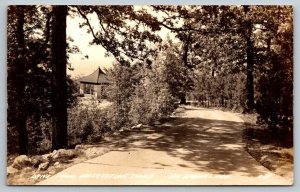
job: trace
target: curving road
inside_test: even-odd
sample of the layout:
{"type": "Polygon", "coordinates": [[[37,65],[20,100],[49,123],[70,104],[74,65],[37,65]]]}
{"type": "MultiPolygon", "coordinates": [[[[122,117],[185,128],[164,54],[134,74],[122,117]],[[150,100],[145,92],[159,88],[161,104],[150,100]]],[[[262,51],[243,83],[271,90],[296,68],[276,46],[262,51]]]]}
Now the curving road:
{"type": "Polygon", "coordinates": [[[293,182],[291,178],[284,178],[274,174],[253,159],[244,149],[244,144],[242,140],[243,122],[239,117],[232,113],[209,109],[199,108],[185,107],[184,111],[169,121],[160,125],[144,128],[140,131],[135,131],[125,132],[118,136],[111,137],[111,140],[103,145],[111,147],[111,151],[103,155],[68,168],[57,174],[37,184],[40,185],[289,185],[293,182]]]}

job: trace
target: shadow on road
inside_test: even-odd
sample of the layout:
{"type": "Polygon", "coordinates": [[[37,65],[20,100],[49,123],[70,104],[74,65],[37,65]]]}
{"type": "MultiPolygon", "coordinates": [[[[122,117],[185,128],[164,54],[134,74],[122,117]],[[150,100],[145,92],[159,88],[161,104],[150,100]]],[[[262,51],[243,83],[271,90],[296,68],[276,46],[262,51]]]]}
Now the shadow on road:
{"type": "MultiPolygon", "coordinates": [[[[241,135],[244,124],[240,122],[227,121],[221,120],[213,120],[197,118],[179,118],[175,117],[169,119],[169,121],[157,126],[147,127],[140,130],[124,132],[109,141],[110,145],[114,146],[121,151],[131,151],[139,149],[149,149],[157,151],[163,151],[174,157],[181,158],[187,162],[190,162],[187,164],[177,164],[181,167],[188,167],[192,168],[196,171],[203,171],[215,174],[231,174],[235,172],[239,172],[246,176],[257,176],[263,174],[259,168],[257,163],[253,163],[254,159],[252,159],[244,149],[244,145],[242,142],[242,135],[241,135]]],[[[168,167],[168,164],[157,162],[156,164],[164,167],[168,167]]]]}

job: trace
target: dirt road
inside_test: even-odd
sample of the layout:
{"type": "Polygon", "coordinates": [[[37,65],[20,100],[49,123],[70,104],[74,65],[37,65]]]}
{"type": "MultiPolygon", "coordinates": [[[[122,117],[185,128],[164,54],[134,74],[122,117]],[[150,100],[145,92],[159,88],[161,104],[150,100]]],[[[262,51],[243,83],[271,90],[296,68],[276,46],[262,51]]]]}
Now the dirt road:
{"type": "Polygon", "coordinates": [[[239,117],[232,113],[215,110],[200,108],[185,107],[184,112],[173,118],[169,121],[160,125],[144,128],[140,131],[133,131],[127,132],[113,138],[109,143],[113,150],[103,155],[73,166],[37,184],[39,185],[271,185],[283,185],[292,184],[292,179],[284,178],[274,174],[253,159],[244,149],[244,144],[242,141],[243,122],[239,117]]]}

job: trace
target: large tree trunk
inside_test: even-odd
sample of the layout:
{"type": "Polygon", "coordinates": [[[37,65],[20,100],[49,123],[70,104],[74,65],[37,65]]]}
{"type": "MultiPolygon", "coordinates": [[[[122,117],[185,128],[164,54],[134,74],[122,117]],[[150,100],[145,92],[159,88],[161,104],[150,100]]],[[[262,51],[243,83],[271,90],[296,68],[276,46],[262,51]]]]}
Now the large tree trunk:
{"type": "Polygon", "coordinates": [[[247,15],[250,8],[249,6],[244,6],[244,8],[246,16],[246,32],[245,37],[246,35],[247,51],[246,49],[247,55],[247,79],[246,83],[247,97],[247,111],[252,111],[254,108],[254,85],[253,81],[254,77],[253,78],[254,66],[254,59],[253,44],[251,40],[252,30],[252,22],[248,15],[247,15]]]}
{"type": "MultiPolygon", "coordinates": [[[[247,82],[246,80],[247,84],[246,86],[247,90],[247,110],[250,111],[254,109],[254,86],[253,79],[254,79],[253,75],[254,67],[253,52],[252,43],[247,41],[247,82]]],[[[250,39],[249,40],[250,42],[250,39]]]]}
{"type": "Polygon", "coordinates": [[[67,6],[53,6],[52,38],[52,92],[53,121],[52,136],[52,150],[56,149],[65,148],[68,146],[67,120],[67,95],[66,72],[66,65],[67,61],[66,52],[67,45],[66,44],[66,26],[67,6]]]}
{"type": "MultiPolygon", "coordinates": [[[[192,66],[189,65],[188,59],[189,49],[191,41],[191,33],[189,33],[186,35],[186,39],[184,41],[183,54],[182,58],[184,65],[184,70],[187,70],[187,68],[191,68],[192,66]]],[[[186,93],[187,92],[183,93],[182,94],[180,97],[180,104],[185,104],[187,103],[186,98],[186,93]]],[[[183,87],[184,91],[186,88],[187,87],[183,87]]],[[[182,85],[185,86],[187,85],[182,85]]]]}
{"type": "Polygon", "coordinates": [[[28,136],[26,124],[27,117],[26,116],[26,104],[24,99],[25,97],[25,61],[24,57],[25,53],[24,52],[25,48],[24,27],[24,6],[18,6],[17,17],[16,35],[17,45],[18,43],[17,57],[14,62],[15,72],[15,81],[12,86],[15,86],[16,94],[16,126],[18,131],[19,139],[19,153],[22,154],[28,154],[28,136]]]}

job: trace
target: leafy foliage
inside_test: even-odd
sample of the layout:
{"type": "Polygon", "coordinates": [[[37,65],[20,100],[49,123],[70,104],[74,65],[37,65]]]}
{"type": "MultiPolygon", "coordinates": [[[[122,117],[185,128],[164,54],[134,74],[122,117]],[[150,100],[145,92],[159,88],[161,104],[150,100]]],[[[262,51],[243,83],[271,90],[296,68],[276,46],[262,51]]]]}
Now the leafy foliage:
{"type": "Polygon", "coordinates": [[[144,124],[152,123],[156,120],[158,120],[169,116],[174,109],[175,100],[171,93],[171,89],[169,85],[166,81],[166,77],[162,74],[166,74],[166,66],[159,65],[162,63],[154,63],[151,69],[147,68],[141,68],[142,72],[142,78],[139,83],[135,87],[134,93],[132,97],[131,106],[129,113],[132,123],[135,124],[143,123],[144,124]]]}
{"type": "Polygon", "coordinates": [[[170,90],[170,94],[175,98],[180,100],[185,99],[186,95],[186,93],[192,90],[193,90],[193,88],[192,69],[191,69],[185,65],[184,61],[182,58],[182,48],[179,43],[173,43],[171,39],[167,39],[169,40],[163,45],[164,47],[160,53],[157,59],[158,63],[157,64],[161,66],[163,71],[165,75],[164,81],[167,83],[170,90]]]}
{"type": "Polygon", "coordinates": [[[131,62],[136,61],[142,62],[146,59],[149,64],[151,62],[150,58],[155,56],[156,50],[151,47],[151,44],[155,44],[161,41],[160,37],[153,32],[160,30],[160,26],[155,22],[155,18],[150,14],[147,13],[143,8],[137,9],[133,6],[107,6],[78,6],[74,8],[74,11],[78,11],[79,15],[86,19],[84,23],[80,24],[80,27],[87,27],[89,33],[91,33],[93,37],[91,44],[100,45],[106,49],[107,53],[113,55],[120,64],[129,66],[131,62]],[[97,28],[96,28],[90,23],[89,18],[92,14],[98,18],[99,24],[97,28]]]}
{"type": "MultiPolygon", "coordinates": [[[[40,143],[44,138],[44,132],[51,132],[45,129],[51,129],[50,123],[52,119],[52,109],[51,98],[52,94],[51,76],[52,72],[50,59],[51,55],[49,39],[50,39],[50,27],[51,9],[47,6],[23,6],[24,16],[24,22],[21,28],[23,28],[24,42],[22,49],[22,54],[15,50],[20,50],[17,40],[18,32],[17,34],[18,22],[19,6],[9,6],[8,11],[8,60],[7,66],[8,76],[7,88],[8,92],[8,141],[13,141],[19,137],[27,137],[20,134],[18,122],[20,116],[18,115],[19,111],[23,111],[23,117],[25,120],[25,126],[23,128],[29,136],[28,141],[29,148],[27,152],[32,153],[40,153],[40,143]],[[21,66],[15,64],[20,58],[23,72],[23,79],[22,83],[17,77],[21,75],[20,72],[21,66]],[[20,106],[18,103],[22,103],[22,110],[20,106]],[[19,89],[23,87],[23,92],[19,89]]],[[[76,95],[78,91],[78,87],[73,82],[70,77],[67,77],[67,106],[73,106],[76,102],[76,95]]],[[[12,144],[8,143],[8,152],[14,152],[18,149],[12,144]]],[[[27,146],[27,144],[22,144],[22,146],[27,146]]]]}
{"type": "Polygon", "coordinates": [[[112,129],[119,129],[122,127],[129,127],[141,123],[150,123],[158,119],[168,116],[174,109],[174,99],[171,94],[169,87],[162,74],[164,74],[164,68],[159,68],[160,66],[154,64],[152,68],[148,68],[141,64],[130,67],[116,65],[107,72],[111,82],[108,88],[108,99],[114,103],[111,108],[108,116],[114,123],[111,125],[112,129]]]}
{"type": "Polygon", "coordinates": [[[292,68],[293,64],[292,59],[293,54],[292,43],[292,6],[151,6],[155,12],[162,14],[162,17],[158,21],[160,25],[170,30],[180,40],[182,59],[186,67],[195,69],[194,88],[192,95],[207,106],[219,105],[246,111],[252,110],[256,101],[256,109],[260,116],[260,120],[267,123],[272,127],[292,127],[293,116],[292,107],[292,94],[293,90],[292,75],[293,77],[292,68]]]}
{"type": "Polygon", "coordinates": [[[259,120],[263,122],[267,122],[274,131],[279,127],[292,131],[293,123],[293,58],[293,41],[292,12],[291,7],[272,7],[268,9],[268,13],[278,14],[279,21],[277,20],[270,20],[269,26],[273,28],[267,28],[261,36],[266,40],[267,48],[264,53],[261,53],[261,56],[264,60],[264,66],[259,68],[258,90],[259,92],[256,109],[260,116],[259,120]]]}
{"type": "MultiPolygon", "coordinates": [[[[86,28],[93,38],[90,44],[103,46],[108,55],[113,55],[117,61],[107,72],[111,82],[107,90],[107,98],[114,103],[109,110],[102,111],[95,108],[80,108],[76,102],[77,85],[67,76],[67,106],[69,110],[68,128],[70,131],[69,138],[72,143],[96,141],[104,132],[143,123],[151,123],[156,120],[167,116],[173,111],[176,101],[181,100],[183,104],[187,96],[198,101],[204,107],[220,107],[251,112],[254,107],[259,115],[259,121],[266,123],[274,130],[281,129],[292,131],[293,119],[293,39],[292,6],[252,6],[68,6],[68,14],[74,17],[81,17],[85,20],[78,26],[86,28]],[[164,28],[174,34],[163,42],[157,32],[164,28]],[[97,22],[91,22],[91,18],[96,19],[97,22]]],[[[22,152],[40,153],[42,148],[47,148],[51,139],[51,122],[54,118],[53,110],[55,102],[51,102],[53,94],[53,82],[58,81],[53,76],[53,44],[53,14],[52,6],[9,6],[8,11],[8,124],[9,152],[13,145],[12,141],[18,138],[22,152]]],[[[67,46],[66,49],[68,53],[81,51],[76,47],[67,46]]],[[[64,94],[56,95],[57,103],[64,94]]],[[[66,70],[62,70],[62,77],[66,70]]],[[[66,41],[72,41],[71,37],[66,41]]]]}
{"type": "Polygon", "coordinates": [[[231,74],[227,75],[226,74],[218,75],[212,78],[211,74],[201,71],[195,73],[195,86],[194,91],[191,92],[192,97],[196,99],[200,106],[209,107],[222,107],[239,111],[243,111],[245,109],[246,91],[244,86],[246,79],[245,75],[242,73],[231,74]]]}
{"type": "Polygon", "coordinates": [[[114,64],[113,68],[108,71],[107,74],[109,78],[110,82],[110,84],[108,88],[107,89],[108,94],[108,99],[114,103],[111,107],[112,114],[110,112],[109,116],[112,120],[115,123],[112,125],[112,129],[119,129],[124,126],[129,126],[129,119],[128,115],[130,108],[130,106],[131,96],[134,90],[134,86],[133,72],[131,68],[129,67],[123,66],[117,65],[119,64],[114,64]]]}
{"type": "Polygon", "coordinates": [[[107,111],[103,109],[98,108],[95,106],[81,106],[79,105],[68,110],[68,130],[69,144],[72,146],[82,143],[93,143],[99,141],[104,134],[105,133],[109,131],[110,131],[109,124],[109,120],[107,117],[107,111]]]}

